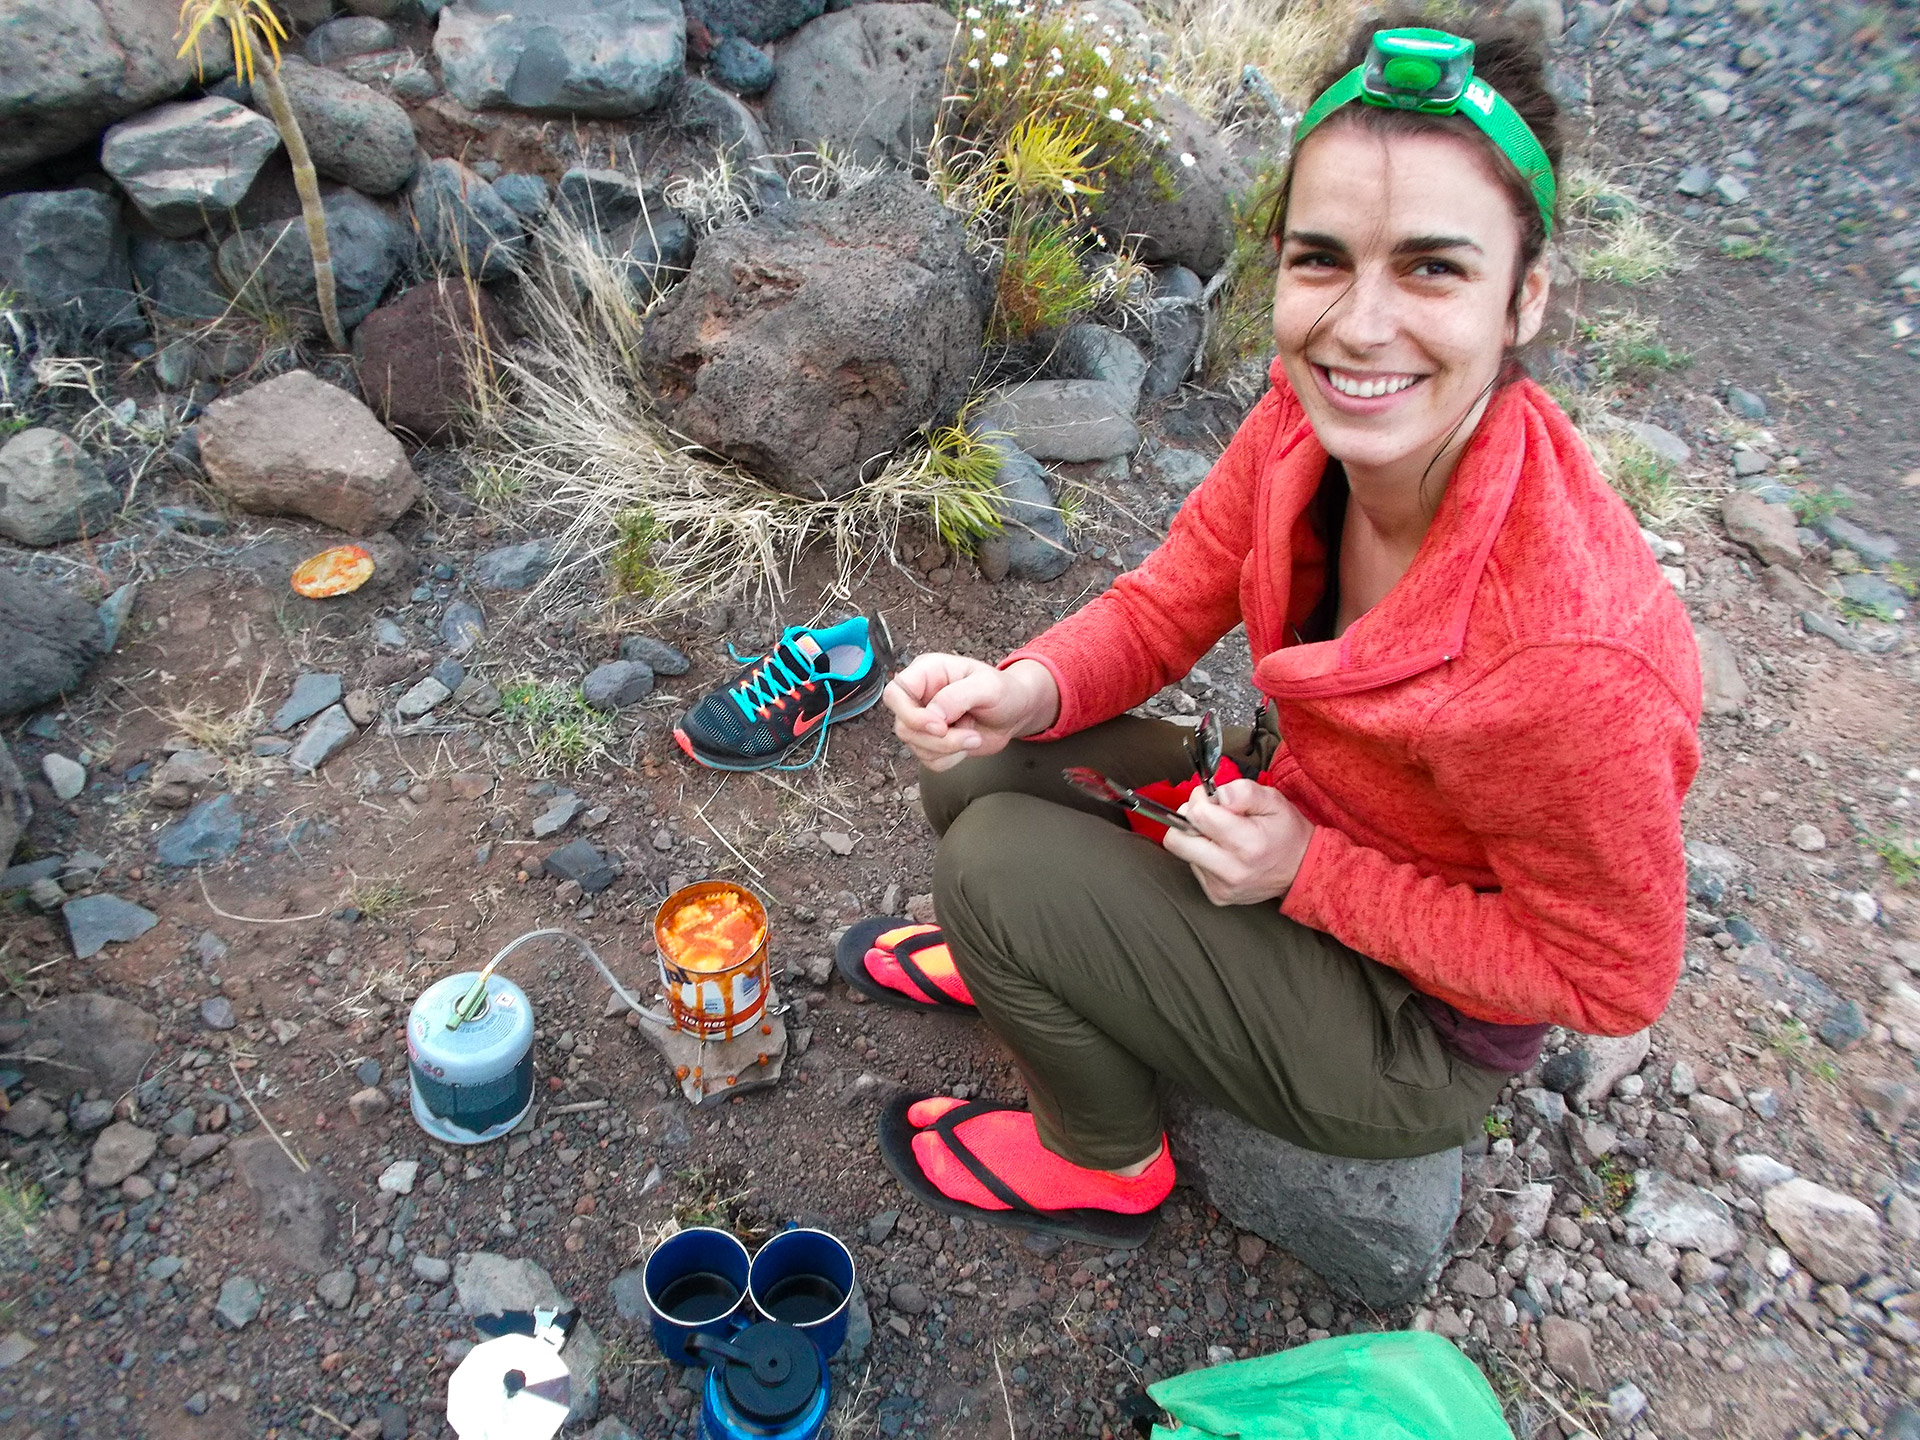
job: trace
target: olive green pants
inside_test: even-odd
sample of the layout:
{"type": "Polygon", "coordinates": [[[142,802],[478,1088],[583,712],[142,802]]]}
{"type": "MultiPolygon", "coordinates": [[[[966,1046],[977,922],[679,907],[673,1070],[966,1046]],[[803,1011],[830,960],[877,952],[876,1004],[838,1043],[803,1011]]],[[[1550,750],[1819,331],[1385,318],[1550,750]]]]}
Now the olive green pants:
{"type": "MultiPolygon", "coordinates": [[[[936,910],[959,968],[987,1024],[1008,1046],[1023,1077],[1043,1144],[1079,1165],[1114,1170],[1154,1154],[1162,1133],[1157,1084],[1174,1081],[1258,1127],[1315,1151],[1362,1158],[1411,1157],[1461,1144],[1477,1129],[1506,1077],[1455,1057],[1444,1048],[1404,978],[1331,938],[1282,916],[1276,903],[1221,907],[1208,900],[1188,866],[1126,827],[1118,809],[1074,792],[1060,777],[1063,766],[1088,765],[1129,787],[1192,775],[1180,726],[1123,716],[1056,743],[1015,742],[1001,753],[921,775],[922,801],[939,839],[935,875],[936,910]]],[[[1250,775],[1265,767],[1277,737],[1228,730],[1228,750],[1250,775]]]]}

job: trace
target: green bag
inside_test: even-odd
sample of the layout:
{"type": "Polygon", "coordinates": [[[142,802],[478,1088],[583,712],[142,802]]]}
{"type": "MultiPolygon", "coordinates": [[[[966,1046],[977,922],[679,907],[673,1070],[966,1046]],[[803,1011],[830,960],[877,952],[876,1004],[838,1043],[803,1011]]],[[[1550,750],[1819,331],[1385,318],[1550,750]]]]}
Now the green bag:
{"type": "Polygon", "coordinates": [[[1494,1393],[1478,1369],[1451,1342],[1431,1333],[1409,1331],[1363,1334],[1325,1339],[1276,1354],[1187,1373],[1151,1385],[1147,1393],[1177,1424],[1171,1429],[1155,1424],[1152,1440],[1199,1440],[1203,1437],[1241,1437],[1245,1440],[1514,1440],[1494,1393]]]}

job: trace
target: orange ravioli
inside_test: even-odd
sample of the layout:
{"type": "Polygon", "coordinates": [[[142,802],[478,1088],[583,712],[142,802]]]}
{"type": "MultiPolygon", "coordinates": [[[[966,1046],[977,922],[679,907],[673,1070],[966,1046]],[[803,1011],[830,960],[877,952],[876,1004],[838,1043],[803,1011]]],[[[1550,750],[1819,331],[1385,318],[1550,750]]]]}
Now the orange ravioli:
{"type": "Polygon", "coordinates": [[[291,586],[299,594],[308,598],[328,598],[350,593],[360,588],[374,574],[374,560],[368,551],[356,545],[342,545],[320,552],[299,565],[292,574],[291,586]]]}
{"type": "Polygon", "coordinates": [[[766,929],[745,898],[728,892],[688,902],[675,911],[666,922],[662,933],[673,962],[687,970],[705,973],[723,971],[748,959],[759,947],[766,929]]]}

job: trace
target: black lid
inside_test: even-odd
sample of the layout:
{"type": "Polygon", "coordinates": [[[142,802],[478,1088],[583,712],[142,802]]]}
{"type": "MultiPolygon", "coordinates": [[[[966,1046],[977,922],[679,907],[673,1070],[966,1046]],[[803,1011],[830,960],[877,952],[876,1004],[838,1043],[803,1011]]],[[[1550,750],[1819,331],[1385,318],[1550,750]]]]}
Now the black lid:
{"type": "Polygon", "coordinates": [[[814,1345],[801,1331],[789,1325],[771,1322],[751,1325],[732,1339],[729,1348],[742,1359],[729,1358],[724,1361],[723,1383],[727,1399],[746,1421],[775,1426],[800,1414],[813,1402],[821,1383],[821,1365],[814,1345]]]}

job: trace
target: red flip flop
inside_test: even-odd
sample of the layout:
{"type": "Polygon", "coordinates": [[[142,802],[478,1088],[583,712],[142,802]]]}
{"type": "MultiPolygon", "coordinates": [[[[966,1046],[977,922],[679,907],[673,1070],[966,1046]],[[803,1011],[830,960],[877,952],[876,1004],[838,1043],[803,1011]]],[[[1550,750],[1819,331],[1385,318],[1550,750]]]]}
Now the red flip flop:
{"type": "Polygon", "coordinates": [[[973,1001],[953,962],[940,927],[897,917],[876,917],[860,921],[848,929],[836,947],[835,966],[850,988],[881,1002],[922,1011],[951,1010],[974,1011],[973,1001]],[[875,976],[872,961],[876,956],[892,960],[910,990],[886,983],[875,976]]]}
{"type": "Polygon", "coordinates": [[[1161,1154],[1141,1176],[1125,1179],[1078,1167],[1044,1149],[1026,1109],[984,1101],[957,1101],[948,1097],[907,1095],[896,1098],[883,1112],[879,1124],[880,1150],[887,1167],[915,1199],[937,1211],[980,1222],[1045,1233],[1106,1248],[1137,1249],[1151,1233],[1159,1205],[1171,1190],[1175,1170],[1163,1143],[1161,1154]],[[958,1198],[928,1173],[922,1159],[938,1160],[943,1154],[958,1166],[940,1166],[947,1186],[974,1199],[958,1198]],[[959,1132],[964,1125],[972,1132],[964,1140],[959,1132]]]}

